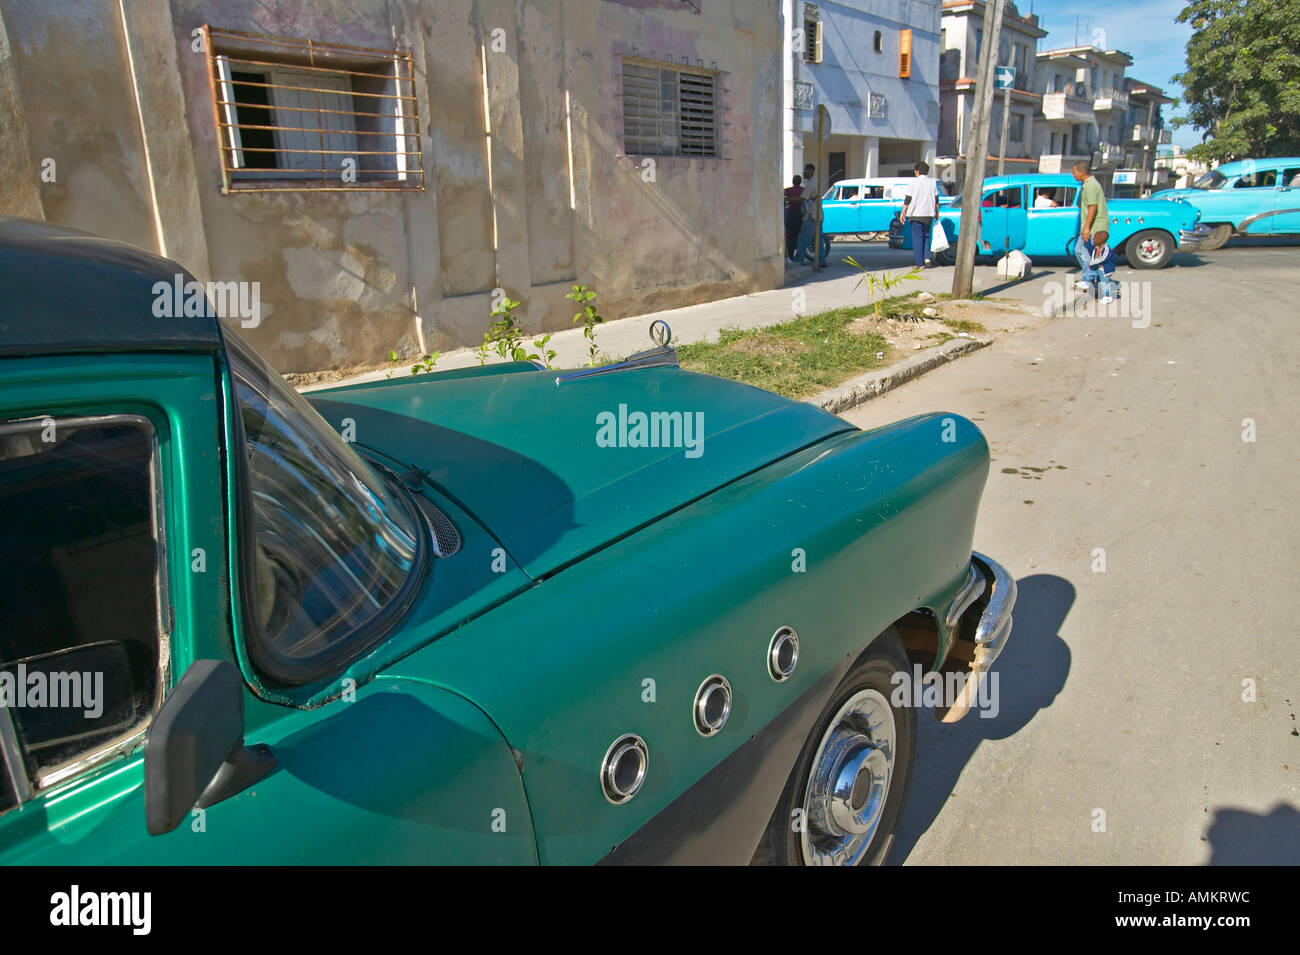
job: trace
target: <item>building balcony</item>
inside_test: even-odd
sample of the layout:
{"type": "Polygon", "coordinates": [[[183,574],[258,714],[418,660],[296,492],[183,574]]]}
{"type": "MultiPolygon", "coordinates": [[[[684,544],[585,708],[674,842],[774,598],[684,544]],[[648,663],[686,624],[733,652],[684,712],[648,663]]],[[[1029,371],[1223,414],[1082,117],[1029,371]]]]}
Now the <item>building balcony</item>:
{"type": "Polygon", "coordinates": [[[1042,114],[1047,121],[1062,121],[1070,123],[1090,123],[1094,121],[1093,98],[1085,92],[1067,91],[1046,93],[1042,97],[1042,114]]]}
{"type": "Polygon", "coordinates": [[[1102,142],[1097,146],[1102,162],[1107,163],[1123,163],[1125,156],[1125,145],[1120,143],[1108,142],[1102,142]]]}
{"type": "Polygon", "coordinates": [[[1091,153],[1086,153],[1072,154],[1045,154],[1040,156],[1038,162],[1038,173],[1062,173],[1069,172],[1074,163],[1081,160],[1091,160],[1091,153]]]}
{"type": "Polygon", "coordinates": [[[1117,110],[1122,111],[1127,109],[1129,105],[1129,94],[1125,91],[1110,89],[1105,89],[1097,92],[1093,102],[1093,109],[1098,112],[1117,110]]]}
{"type": "Polygon", "coordinates": [[[1131,142],[1146,145],[1152,145],[1157,143],[1171,143],[1171,131],[1140,124],[1135,124],[1131,129],[1131,142]]]}

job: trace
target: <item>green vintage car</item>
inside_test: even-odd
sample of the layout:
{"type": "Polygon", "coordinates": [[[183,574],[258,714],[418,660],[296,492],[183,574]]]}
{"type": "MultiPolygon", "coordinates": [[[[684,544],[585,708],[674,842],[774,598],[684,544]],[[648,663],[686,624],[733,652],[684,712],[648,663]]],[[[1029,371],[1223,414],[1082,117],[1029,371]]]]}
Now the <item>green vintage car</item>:
{"type": "Polygon", "coordinates": [[[922,705],[950,722],[979,704],[984,674],[1009,637],[1015,581],[970,546],[990,455],[979,429],[956,415],[929,414],[866,433],[810,405],[679,368],[668,339],[620,364],[558,373],[518,362],[297,394],[204,301],[205,289],[173,262],[106,240],[28,220],[0,219],[0,819],[0,863],[878,863],[887,856],[911,782],[920,694],[899,693],[900,677],[929,667],[958,691],[922,705]]]}

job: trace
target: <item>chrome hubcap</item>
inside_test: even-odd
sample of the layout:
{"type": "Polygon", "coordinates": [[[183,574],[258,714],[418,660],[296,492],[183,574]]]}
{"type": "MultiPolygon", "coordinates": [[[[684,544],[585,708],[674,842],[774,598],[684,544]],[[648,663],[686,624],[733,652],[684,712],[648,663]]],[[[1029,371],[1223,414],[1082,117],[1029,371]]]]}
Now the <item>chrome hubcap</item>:
{"type": "Polygon", "coordinates": [[[856,865],[862,860],[879,826],[890,785],[896,752],[896,728],[892,709],[884,696],[872,688],[855,693],[833,717],[814,757],[803,804],[804,822],[801,840],[804,862],[810,865],[856,865]]]}
{"type": "Polygon", "coordinates": [[[1156,261],[1162,256],[1164,245],[1159,239],[1149,238],[1142,241],[1139,245],[1139,257],[1146,261],[1156,261]]]}

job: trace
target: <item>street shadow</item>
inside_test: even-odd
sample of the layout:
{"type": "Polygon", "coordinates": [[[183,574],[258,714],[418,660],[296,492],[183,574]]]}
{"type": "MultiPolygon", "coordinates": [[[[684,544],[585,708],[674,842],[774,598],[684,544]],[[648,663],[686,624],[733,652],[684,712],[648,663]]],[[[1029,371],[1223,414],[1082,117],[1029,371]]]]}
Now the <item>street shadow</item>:
{"type": "Polygon", "coordinates": [[[1266,816],[1246,810],[1222,808],[1216,809],[1205,835],[1211,845],[1210,865],[1300,865],[1300,811],[1285,803],[1278,803],[1266,816]]]}
{"type": "MultiPolygon", "coordinates": [[[[1169,265],[1178,268],[1191,268],[1200,267],[1211,264],[1197,254],[1188,252],[1175,252],[1170,260],[1169,265]]],[[[1130,265],[1126,261],[1125,265],[1130,265]]]]}
{"type": "Polygon", "coordinates": [[[916,760],[910,793],[890,860],[891,864],[902,864],[925,832],[931,827],[955,789],[959,777],[982,741],[1007,739],[1020,731],[1042,710],[1050,707],[1066,683],[1072,659],[1069,647],[1058,634],[1074,602],[1076,590],[1068,580],[1054,575],[1034,574],[1018,580],[1012,636],[990,672],[998,674],[998,714],[984,719],[975,708],[956,724],[942,724],[930,714],[920,714],[916,760]]]}
{"type": "Polygon", "coordinates": [[[1031,269],[1021,278],[1007,280],[1001,284],[975,290],[982,296],[986,297],[1010,290],[1038,279],[1056,275],[1057,271],[1053,269],[1042,268],[1040,269],[1031,269]]]}
{"type": "Polygon", "coordinates": [[[1291,247],[1300,246],[1300,236],[1294,235],[1257,236],[1253,235],[1232,238],[1222,247],[1226,249],[1261,247],[1291,247]]]}

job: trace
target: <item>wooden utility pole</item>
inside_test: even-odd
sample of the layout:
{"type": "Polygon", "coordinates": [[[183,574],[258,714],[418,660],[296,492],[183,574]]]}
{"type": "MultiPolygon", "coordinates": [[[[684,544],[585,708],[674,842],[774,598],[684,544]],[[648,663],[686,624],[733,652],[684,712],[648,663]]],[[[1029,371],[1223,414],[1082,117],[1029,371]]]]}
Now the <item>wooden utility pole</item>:
{"type": "Polygon", "coordinates": [[[1153,97],[1149,103],[1147,123],[1145,131],[1152,141],[1149,147],[1144,143],[1143,150],[1143,158],[1141,176],[1142,180],[1138,187],[1137,197],[1142,198],[1144,192],[1147,188],[1149,179],[1147,168],[1148,149],[1154,154],[1156,143],[1152,128],[1154,116],[1155,101],[1153,97]]]}
{"type": "Polygon", "coordinates": [[[822,270],[825,266],[822,260],[822,229],[824,212],[820,197],[826,192],[829,178],[824,163],[824,144],[831,131],[830,117],[825,104],[819,104],[816,113],[816,130],[818,142],[818,156],[815,179],[819,193],[814,207],[819,216],[816,222],[814,241],[814,253],[813,266],[815,270],[822,270]]]}
{"type": "Polygon", "coordinates": [[[994,77],[1000,31],[1005,0],[985,0],[982,47],[977,73],[967,155],[966,178],[962,198],[960,227],[957,245],[952,297],[956,299],[968,299],[972,290],[974,260],[979,240],[979,205],[982,188],[987,150],[994,77]]]}

